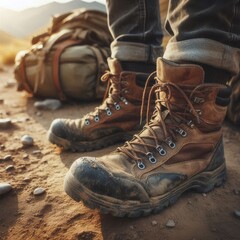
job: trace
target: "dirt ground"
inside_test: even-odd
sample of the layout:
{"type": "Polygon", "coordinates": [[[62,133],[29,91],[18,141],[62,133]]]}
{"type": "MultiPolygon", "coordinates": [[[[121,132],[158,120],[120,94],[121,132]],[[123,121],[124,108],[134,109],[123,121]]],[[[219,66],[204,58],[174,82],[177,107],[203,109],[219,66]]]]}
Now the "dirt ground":
{"type": "Polygon", "coordinates": [[[59,117],[75,118],[80,117],[94,107],[98,103],[66,104],[60,109],[55,111],[44,111],[38,112],[33,105],[36,99],[29,98],[26,94],[16,92],[16,86],[7,83],[14,78],[11,73],[11,68],[0,73],[0,100],[0,118],[12,118],[13,126],[7,130],[0,130],[0,159],[7,155],[12,155],[12,160],[0,161],[0,182],[8,182],[13,186],[13,190],[0,197],[0,239],[15,240],[24,240],[61,239],[70,240],[74,239],[93,240],[103,239],[110,240],[176,240],[240,240],[240,220],[233,215],[235,210],[240,210],[240,130],[227,123],[224,124],[224,131],[225,153],[227,161],[228,177],[226,184],[205,195],[189,192],[182,196],[177,203],[157,215],[135,219],[115,218],[108,215],[101,215],[96,211],[90,210],[80,203],[75,202],[66,195],[63,190],[63,179],[72,162],[79,157],[85,155],[99,156],[112,151],[116,146],[101,150],[83,154],[62,152],[56,147],[50,144],[46,137],[46,133],[52,120],[59,117]],[[34,146],[26,148],[22,147],[20,139],[26,133],[34,138],[34,146]],[[46,194],[39,196],[33,196],[33,190],[38,187],[46,188],[46,194]],[[177,224],[174,228],[167,228],[166,224],[170,218],[177,224]],[[6,166],[13,165],[14,169],[6,172],[6,166]]]}

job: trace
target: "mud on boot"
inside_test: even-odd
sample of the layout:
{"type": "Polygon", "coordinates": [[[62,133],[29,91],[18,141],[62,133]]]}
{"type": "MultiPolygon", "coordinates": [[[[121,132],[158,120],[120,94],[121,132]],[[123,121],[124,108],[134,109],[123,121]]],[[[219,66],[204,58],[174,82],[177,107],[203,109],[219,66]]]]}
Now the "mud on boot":
{"type": "MultiPolygon", "coordinates": [[[[138,132],[142,127],[140,124],[140,112],[142,101],[142,97],[144,88],[136,84],[136,79],[139,74],[147,79],[148,75],[146,74],[122,71],[120,64],[116,59],[109,59],[108,64],[111,71],[102,76],[102,81],[108,81],[110,85],[108,89],[108,96],[98,108],[79,119],[57,119],[53,121],[48,132],[48,138],[50,142],[59,146],[67,150],[69,149],[75,151],[89,151],[105,147],[121,141],[125,141],[131,139],[134,133],[138,132]]],[[[150,89],[150,86],[147,90],[147,93],[150,89]]]]}
{"type": "Polygon", "coordinates": [[[221,127],[228,107],[218,103],[219,93],[227,90],[226,86],[215,84],[204,84],[204,71],[200,66],[191,64],[183,65],[170,62],[159,58],[157,69],[157,83],[154,87],[156,95],[155,111],[151,119],[145,126],[142,131],[112,153],[98,158],[90,157],[83,157],[74,162],[65,178],[65,192],[76,201],[82,201],[87,207],[99,209],[103,213],[108,213],[120,217],[137,217],[157,213],[176,201],[184,192],[192,189],[198,192],[207,192],[223,184],[226,177],[226,171],[221,127]]]}

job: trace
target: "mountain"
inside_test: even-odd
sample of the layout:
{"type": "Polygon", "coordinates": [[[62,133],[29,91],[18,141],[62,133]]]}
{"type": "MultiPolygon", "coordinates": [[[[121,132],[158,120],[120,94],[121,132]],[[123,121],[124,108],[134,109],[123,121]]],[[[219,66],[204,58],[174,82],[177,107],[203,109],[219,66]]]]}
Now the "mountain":
{"type": "Polygon", "coordinates": [[[0,8],[0,29],[8,33],[13,36],[20,38],[24,38],[28,36],[50,23],[52,16],[58,14],[70,11],[77,8],[81,8],[94,9],[98,10],[105,11],[105,6],[97,2],[92,2],[88,3],[80,0],[73,0],[66,3],[59,3],[55,2],[48,4],[35,8],[30,8],[19,12],[6,9],[0,8]]]}

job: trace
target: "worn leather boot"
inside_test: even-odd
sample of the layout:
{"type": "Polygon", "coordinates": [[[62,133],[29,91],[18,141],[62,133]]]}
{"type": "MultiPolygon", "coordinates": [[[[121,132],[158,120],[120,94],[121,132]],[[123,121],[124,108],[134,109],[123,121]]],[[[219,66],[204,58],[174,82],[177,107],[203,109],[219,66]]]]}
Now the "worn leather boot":
{"type": "Polygon", "coordinates": [[[226,113],[226,104],[229,100],[225,93],[226,87],[218,84],[204,84],[204,71],[200,66],[191,64],[179,65],[159,58],[157,69],[157,83],[154,87],[156,95],[156,105],[154,114],[149,122],[138,135],[134,135],[133,139],[109,155],[97,158],[91,157],[82,157],[74,162],[65,178],[65,191],[76,201],[82,200],[85,205],[91,208],[97,208],[103,213],[109,213],[115,216],[136,217],[158,212],[176,201],[182,193],[190,189],[194,189],[200,192],[207,192],[220,185],[225,181],[226,171],[221,127],[226,113]]]}
{"type": "MultiPolygon", "coordinates": [[[[139,120],[142,101],[142,98],[144,87],[138,86],[136,82],[137,73],[129,72],[123,72],[117,59],[109,59],[108,64],[111,71],[102,76],[102,81],[110,81],[108,96],[104,101],[101,106],[97,107],[94,111],[87,114],[80,119],[73,120],[69,119],[57,119],[53,121],[48,132],[48,137],[50,142],[59,146],[67,150],[68,149],[75,151],[89,151],[102,148],[120,141],[125,141],[131,139],[134,133],[138,132],[142,127],[139,120]]],[[[150,89],[150,86],[147,90],[147,93],[150,89]]],[[[146,75],[147,80],[148,75],[146,75]]]]}

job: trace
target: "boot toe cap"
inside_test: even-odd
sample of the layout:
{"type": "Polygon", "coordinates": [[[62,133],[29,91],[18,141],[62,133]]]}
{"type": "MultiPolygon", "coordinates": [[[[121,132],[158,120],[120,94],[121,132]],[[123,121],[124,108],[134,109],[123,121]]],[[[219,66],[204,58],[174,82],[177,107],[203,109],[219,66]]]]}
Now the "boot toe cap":
{"type": "Polygon", "coordinates": [[[49,127],[49,132],[57,137],[59,137],[64,139],[68,139],[70,136],[71,138],[71,134],[66,125],[67,124],[65,124],[63,119],[55,119],[51,124],[50,129],[49,127]]]}
{"type": "Polygon", "coordinates": [[[142,186],[135,180],[119,175],[109,172],[107,168],[98,162],[95,158],[88,157],[84,157],[75,161],[71,167],[70,171],[74,178],[80,185],[94,193],[106,196],[115,198],[121,200],[134,200],[145,201],[148,199],[148,195],[142,186]]]}

